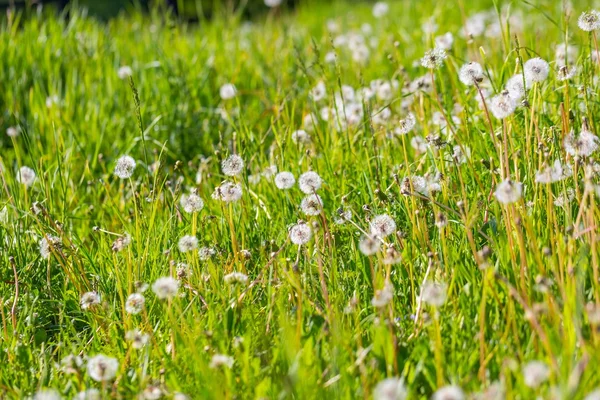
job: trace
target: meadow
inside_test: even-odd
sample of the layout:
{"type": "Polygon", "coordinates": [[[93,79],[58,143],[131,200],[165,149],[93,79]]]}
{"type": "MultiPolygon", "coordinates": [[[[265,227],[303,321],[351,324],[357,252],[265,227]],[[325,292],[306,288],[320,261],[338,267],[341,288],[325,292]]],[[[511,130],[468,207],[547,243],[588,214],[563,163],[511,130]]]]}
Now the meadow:
{"type": "Polygon", "coordinates": [[[600,211],[599,116],[600,54],[598,46],[600,3],[550,0],[528,1],[301,1],[293,9],[274,0],[265,0],[265,13],[248,21],[240,8],[217,7],[211,19],[188,22],[160,6],[145,13],[134,7],[107,21],[99,21],[77,6],[61,14],[46,8],[8,11],[0,19],[0,399],[363,399],[386,400],[600,399],[600,211]]]}

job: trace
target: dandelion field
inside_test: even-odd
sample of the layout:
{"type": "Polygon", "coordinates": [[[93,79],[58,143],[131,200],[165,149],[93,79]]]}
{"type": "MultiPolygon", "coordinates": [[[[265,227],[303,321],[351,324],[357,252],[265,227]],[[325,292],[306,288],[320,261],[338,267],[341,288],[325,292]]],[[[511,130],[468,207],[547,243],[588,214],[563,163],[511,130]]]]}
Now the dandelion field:
{"type": "Polygon", "coordinates": [[[600,4],[544,0],[504,2],[478,1],[301,2],[294,9],[266,0],[264,15],[248,23],[236,9],[218,8],[212,19],[189,24],[159,6],[146,13],[133,9],[102,23],[76,7],[61,15],[49,9],[10,11],[0,19],[0,212],[0,344],[0,398],[66,399],[328,399],[600,399],[600,312],[599,227],[600,165],[594,160],[598,153],[600,62],[597,41],[600,4]]]}

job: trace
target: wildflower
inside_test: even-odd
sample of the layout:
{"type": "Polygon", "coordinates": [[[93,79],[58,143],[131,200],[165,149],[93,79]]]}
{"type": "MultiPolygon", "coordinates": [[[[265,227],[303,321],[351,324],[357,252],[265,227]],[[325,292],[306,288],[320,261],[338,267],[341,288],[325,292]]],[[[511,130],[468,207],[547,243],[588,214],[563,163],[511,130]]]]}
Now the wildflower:
{"type": "Polygon", "coordinates": [[[79,370],[83,364],[82,357],[70,354],[63,358],[60,362],[60,367],[63,372],[67,374],[76,374],[79,370]]]}
{"type": "Polygon", "coordinates": [[[220,87],[219,93],[222,100],[229,100],[235,97],[237,93],[236,87],[232,84],[230,83],[226,83],[220,87]]]}
{"type": "Polygon", "coordinates": [[[215,354],[212,358],[210,364],[209,363],[210,368],[214,369],[222,367],[232,368],[234,361],[233,357],[221,354],[215,354]]]}
{"type": "Polygon", "coordinates": [[[385,255],[383,261],[384,265],[392,265],[399,264],[402,260],[402,258],[400,254],[395,248],[391,247],[387,249],[386,248],[385,255]]]}
{"type": "Polygon", "coordinates": [[[233,202],[237,201],[241,199],[243,193],[241,185],[226,181],[216,188],[211,197],[216,200],[220,200],[226,202],[233,202]]]}
{"type": "Polygon", "coordinates": [[[311,90],[310,95],[313,100],[317,102],[323,99],[326,95],[326,89],[325,84],[321,81],[319,82],[318,82],[316,86],[311,90]]]}
{"type": "Polygon", "coordinates": [[[572,130],[564,139],[563,144],[567,153],[572,156],[577,156],[588,157],[598,149],[599,143],[598,137],[588,130],[588,129],[585,125],[579,135],[576,135],[572,130]]]}
{"type": "Polygon", "coordinates": [[[570,69],[568,66],[564,65],[559,68],[557,76],[558,80],[562,81],[566,81],[571,79],[575,77],[577,73],[577,67],[573,65],[570,69]]]}
{"type": "Polygon", "coordinates": [[[131,67],[127,65],[119,67],[119,68],[117,72],[118,77],[122,80],[124,80],[128,78],[133,75],[133,71],[131,67]]]}
{"type": "Polygon", "coordinates": [[[39,391],[34,395],[33,400],[60,400],[61,396],[59,392],[53,389],[43,389],[39,391]]]}
{"type": "Polygon", "coordinates": [[[385,237],[390,235],[396,232],[396,224],[392,217],[386,214],[382,214],[373,218],[370,224],[370,231],[371,235],[381,237],[385,237]]]}
{"type": "Polygon", "coordinates": [[[196,193],[192,193],[188,195],[182,195],[180,199],[180,204],[186,213],[193,213],[198,212],[202,210],[204,206],[204,202],[200,196],[199,197],[196,193]]]}
{"type": "Polygon", "coordinates": [[[93,292],[87,292],[82,295],[80,300],[80,304],[82,309],[85,310],[92,308],[97,305],[99,305],[101,301],[101,297],[98,293],[91,291],[93,292]]]}
{"type": "Polygon", "coordinates": [[[381,290],[377,290],[371,302],[372,305],[377,308],[382,308],[388,305],[392,301],[394,294],[394,289],[392,285],[388,280],[385,284],[381,290]]]}
{"type": "Polygon", "coordinates": [[[441,48],[437,47],[433,49],[426,52],[424,56],[421,60],[421,65],[426,68],[433,69],[440,67],[443,63],[447,56],[446,51],[441,48]]]}
{"type": "Polygon", "coordinates": [[[589,32],[594,31],[600,29],[600,12],[593,10],[582,13],[578,19],[578,25],[581,30],[589,32]]]}
{"type": "Polygon", "coordinates": [[[131,343],[132,348],[137,349],[142,349],[149,341],[150,337],[148,334],[144,333],[137,329],[126,332],[125,339],[131,343]]]}
{"type": "Polygon", "coordinates": [[[31,187],[35,181],[36,179],[36,174],[34,170],[29,167],[25,166],[24,166],[19,169],[19,170],[16,177],[17,182],[22,184],[26,186],[27,187],[31,187]]]}
{"type": "Polygon", "coordinates": [[[421,291],[421,299],[422,301],[435,307],[441,307],[445,303],[447,296],[447,285],[444,283],[439,283],[428,281],[423,284],[421,291]]]}
{"type": "Polygon", "coordinates": [[[366,256],[370,256],[375,254],[379,251],[381,244],[379,238],[372,236],[363,236],[359,243],[359,250],[366,256]]]}
{"type": "Polygon", "coordinates": [[[381,18],[385,16],[388,13],[389,9],[389,5],[385,2],[379,1],[374,4],[372,11],[373,16],[376,18],[381,18]]]}
{"type": "Polygon", "coordinates": [[[139,314],[143,309],[145,302],[145,297],[140,293],[134,293],[129,295],[126,301],[125,306],[125,311],[130,314],[139,314]]]}
{"type": "Polygon", "coordinates": [[[536,173],[535,182],[538,183],[551,183],[559,181],[563,179],[572,175],[572,168],[568,165],[563,166],[558,159],[554,161],[553,166],[548,166],[544,168],[536,173]]]}
{"type": "Polygon", "coordinates": [[[521,100],[525,94],[526,88],[524,80],[523,75],[515,75],[509,79],[506,84],[505,88],[508,93],[510,97],[517,101],[521,100]]]}
{"type": "Polygon", "coordinates": [[[523,375],[525,384],[529,387],[534,389],[538,387],[543,383],[548,380],[550,375],[550,371],[547,365],[540,361],[531,361],[524,366],[523,371],[523,375]]]}
{"type": "Polygon", "coordinates": [[[243,170],[244,166],[244,162],[242,158],[238,155],[233,154],[227,158],[222,161],[221,165],[223,173],[228,176],[236,176],[240,174],[243,170]]]}
{"type": "Polygon", "coordinates": [[[215,255],[216,253],[215,249],[214,249],[210,247],[200,247],[198,251],[199,259],[203,261],[205,261],[209,259],[215,255]]]}
{"type": "Polygon", "coordinates": [[[311,194],[315,192],[320,188],[322,184],[322,180],[320,176],[316,172],[312,171],[309,171],[302,174],[299,178],[299,186],[301,191],[306,194],[311,194]]]}
{"type": "Polygon", "coordinates": [[[135,160],[131,157],[126,155],[121,157],[118,159],[115,167],[114,174],[118,177],[122,179],[127,179],[131,177],[133,173],[136,166],[135,160]]]}
{"type": "Polygon", "coordinates": [[[403,379],[399,378],[387,378],[377,384],[374,389],[373,394],[373,400],[405,400],[408,395],[403,379]]]}
{"type": "Polygon", "coordinates": [[[12,138],[16,137],[19,135],[19,131],[18,128],[14,127],[8,127],[6,131],[7,136],[11,137],[12,138]]]}
{"type": "Polygon", "coordinates": [[[459,386],[453,385],[449,385],[441,388],[436,391],[432,396],[432,400],[465,400],[465,395],[463,391],[459,386]]]}
{"type": "Polygon", "coordinates": [[[600,388],[597,389],[589,393],[585,396],[584,400],[600,400],[600,388]]]}
{"type": "Polygon", "coordinates": [[[74,400],[101,400],[102,398],[101,394],[99,390],[95,388],[91,388],[84,391],[77,393],[73,399],[74,400]]]}
{"type": "Polygon", "coordinates": [[[311,136],[304,130],[297,130],[292,133],[291,138],[294,143],[300,144],[302,143],[307,144],[311,142],[311,136]]]}
{"type": "Polygon", "coordinates": [[[51,254],[53,249],[60,248],[61,241],[58,237],[50,235],[45,235],[39,242],[39,246],[41,258],[48,259],[51,254]]]}
{"type": "Polygon", "coordinates": [[[240,272],[233,272],[224,276],[224,282],[231,285],[238,284],[246,285],[248,281],[248,277],[247,275],[240,272]]]}
{"type": "Polygon", "coordinates": [[[537,82],[541,82],[547,79],[549,72],[550,68],[548,62],[538,57],[528,60],[524,65],[524,72],[526,80],[533,83],[537,82]]]}
{"type": "Polygon", "coordinates": [[[179,250],[183,253],[195,250],[197,248],[198,244],[198,239],[194,236],[188,235],[184,235],[186,236],[181,237],[178,243],[179,250]]]}
{"type": "Polygon", "coordinates": [[[153,291],[159,299],[170,299],[174,297],[177,293],[180,285],[179,281],[171,277],[160,277],[153,283],[152,288],[153,291]]]}
{"type": "Polygon", "coordinates": [[[110,357],[100,354],[88,359],[87,366],[87,372],[90,377],[94,380],[98,382],[104,382],[112,380],[116,375],[119,366],[119,362],[114,358],[110,357]]]}
{"type": "Polygon", "coordinates": [[[435,41],[435,46],[442,49],[447,51],[451,49],[454,42],[454,37],[452,33],[448,32],[443,35],[439,36],[438,36],[434,39],[435,41]]]}
{"type": "Polygon", "coordinates": [[[507,204],[513,203],[518,201],[522,196],[522,183],[515,182],[507,178],[503,181],[496,187],[495,196],[500,203],[507,204]]]}
{"type": "Polygon", "coordinates": [[[483,78],[483,68],[479,63],[475,62],[470,62],[463,65],[459,72],[459,78],[462,83],[466,85],[476,85],[481,82],[482,82],[483,78]]]}
{"type": "Polygon", "coordinates": [[[510,92],[505,90],[500,94],[495,96],[491,99],[490,106],[491,111],[494,116],[499,119],[503,119],[513,114],[517,106],[517,101],[510,94],[510,92]]]}
{"type": "Polygon", "coordinates": [[[295,178],[293,174],[290,172],[285,171],[278,173],[275,177],[275,184],[278,189],[283,190],[289,189],[293,187],[295,183],[295,178]]]}
{"type": "Polygon", "coordinates": [[[307,215],[311,216],[315,216],[320,214],[323,208],[323,202],[320,196],[316,194],[310,194],[303,199],[301,203],[301,208],[303,212],[307,215]]]}
{"type": "Polygon", "coordinates": [[[303,222],[300,222],[292,227],[289,232],[289,235],[291,242],[299,246],[303,245],[309,242],[312,236],[312,231],[309,225],[303,222]]]}
{"type": "Polygon", "coordinates": [[[128,246],[131,242],[131,236],[127,233],[125,233],[114,241],[111,247],[111,248],[114,252],[118,252],[121,251],[128,246]]]}

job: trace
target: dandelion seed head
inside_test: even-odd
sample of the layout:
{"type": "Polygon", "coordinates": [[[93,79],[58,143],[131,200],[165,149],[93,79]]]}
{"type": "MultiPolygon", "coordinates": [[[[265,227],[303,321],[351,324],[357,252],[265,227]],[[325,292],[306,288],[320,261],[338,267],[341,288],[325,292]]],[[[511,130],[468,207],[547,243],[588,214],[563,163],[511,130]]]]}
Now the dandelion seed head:
{"type": "Polygon", "coordinates": [[[372,11],[373,16],[376,18],[381,18],[388,14],[389,9],[389,5],[385,2],[379,1],[374,4],[372,11]]]}
{"type": "Polygon", "coordinates": [[[148,334],[142,332],[138,329],[134,329],[126,332],[125,337],[126,340],[131,343],[132,348],[137,349],[141,349],[149,343],[150,337],[148,334]]]}
{"type": "Polygon", "coordinates": [[[110,357],[100,354],[88,359],[87,366],[87,372],[90,378],[98,382],[104,382],[112,380],[116,375],[119,366],[119,362],[114,358],[110,357]]]}
{"type": "Polygon", "coordinates": [[[542,183],[547,184],[557,182],[566,178],[572,175],[572,168],[568,165],[563,166],[561,162],[557,158],[551,166],[546,166],[536,173],[535,180],[536,183],[542,183]]]}
{"type": "Polygon", "coordinates": [[[309,171],[302,174],[299,178],[298,184],[301,191],[306,194],[311,194],[315,192],[321,188],[322,184],[322,180],[320,176],[316,172],[312,171],[309,171]]]}
{"type": "Polygon", "coordinates": [[[546,381],[547,381],[550,375],[550,370],[546,364],[540,361],[531,361],[525,365],[523,369],[523,373],[524,381],[527,386],[531,388],[536,388],[546,381]]]}
{"type": "Polygon", "coordinates": [[[548,62],[538,57],[528,60],[524,65],[524,71],[525,77],[528,82],[541,82],[547,79],[549,72],[550,68],[548,62]]]}
{"type": "Polygon", "coordinates": [[[179,250],[183,253],[195,250],[197,248],[198,244],[198,239],[194,236],[188,235],[184,235],[186,236],[181,237],[178,243],[179,250]]]}
{"type": "Polygon", "coordinates": [[[443,63],[446,58],[447,58],[447,54],[445,50],[441,48],[437,47],[433,49],[426,52],[424,56],[421,60],[421,65],[426,68],[433,69],[440,67],[443,63]]]}
{"type": "Polygon", "coordinates": [[[215,354],[212,358],[210,364],[209,363],[210,368],[214,369],[223,367],[232,368],[234,361],[233,357],[221,354],[215,354]]]}
{"type": "Polygon", "coordinates": [[[80,304],[82,309],[85,310],[91,309],[100,304],[101,300],[101,296],[96,292],[92,291],[91,292],[87,292],[82,295],[80,300],[80,304]]]}
{"type": "Polygon", "coordinates": [[[380,249],[381,245],[381,241],[377,237],[371,236],[363,236],[359,243],[359,250],[366,256],[371,256],[377,253],[380,249]]]}
{"type": "Polygon", "coordinates": [[[490,108],[493,115],[498,119],[503,119],[513,114],[516,109],[517,105],[517,101],[511,96],[509,91],[505,91],[493,97],[490,102],[490,108]]]}
{"type": "Polygon", "coordinates": [[[52,253],[52,249],[60,249],[61,241],[58,237],[50,235],[45,235],[39,242],[39,247],[41,258],[48,259],[52,253]]]}
{"type": "Polygon", "coordinates": [[[225,283],[232,285],[238,284],[242,285],[246,285],[248,281],[248,277],[246,274],[239,272],[233,272],[224,276],[224,279],[225,283]]]}
{"type": "Polygon", "coordinates": [[[394,294],[394,289],[392,284],[387,280],[383,288],[379,290],[376,290],[373,298],[371,302],[372,305],[377,308],[382,308],[386,306],[393,300],[394,294]]]}
{"type": "Polygon", "coordinates": [[[277,188],[281,190],[285,190],[289,189],[293,187],[295,183],[295,179],[294,175],[290,172],[286,171],[282,171],[275,176],[275,184],[277,188]]]}
{"type": "Polygon", "coordinates": [[[578,19],[578,25],[581,30],[588,32],[594,31],[600,29],[600,13],[596,10],[591,10],[582,13],[578,19]]]}
{"type": "Polygon", "coordinates": [[[131,237],[132,236],[127,233],[125,233],[114,241],[111,247],[111,249],[115,252],[119,252],[126,248],[126,247],[130,245],[131,241],[131,237]]]}
{"type": "Polygon", "coordinates": [[[176,296],[178,292],[180,284],[178,280],[171,277],[161,277],[156,280],[152,285],[152,289],[156,296],[160,299],[170,299],[176,296]]]}
{"type": "Polygon", "coordinates": [[[292,131],[291,137],[292,141],[297,144],[307,144],[311,142],[311,136],[304,130],[297,130],[293,132],[292,131]]]}
{"type": "Polygon", "coordinates": [[[145,297],[140,293],[134,293],[129,295],[126,301],[125,306],[125,311],[130,314],[139,314],[143,310],[145,303],[145,297]]]}
{"type": "Polygon", "coordinates": [[[226,83],[221,86],[219,90],[219,93],[222,100],[228,100],[232,99],[236,96],[237,92],[236,86],[230,83],[226,83]]]}
{"type": "Polygon", "coordinates": [[[522,196],[522,183],[516,182],[511,180],[507,178],[498,185],[494,194],[496,198],[500,203],[505,204],[509,204],[514,203],[520,200],[522,196]]]}
{"type": "Polygon", "coordinates": [[[452,33],[448,32],[443,35],[439,36],[438,36],[434,39],[435,43],[435,46],[442,49],[447,51],[451,49],[453,45],[454,41],[454,37],[452,33]]]}
{"type": "Polygon", "coordinates": [[[199,197],[196,193],[192,193],[188,195],[182,195],[180,200],[180,204],[186,213],[193,213],[198,212],[202,210],[204,206],[204,202],[200,196],[199,197]]]}
{"type": "Polygon", "coordinates": [[[240,184],[236,184],[231,182],[225,182],[218,186],[212,194],[212,198],[216,200],[220,200],[226,202],[234,202],[240,200],[243,194],[242,188],[240,184]]]}
{"type": "Polygon", "coordinates": [[[314,88],[310,91],[310,96],[314,101],[318,102],[324,98],[326,98],[325,97],[327,93],[325,84],[321,81],[319,81],[314,88]]]}
{"type": "Polygon", "coordinates": [[[23,166],[18,170],[16,178],[17,182],[22,184],[26,186],[27,187],[31,187],[34,183],[36,179],[36,175],[35,171],[31,168],[26,166],[23,166]]]}
{"type": "Polygon", "coordinates": [[[523,98],[525,94],[526,88],[523,75],[515,75],[509,79],[506,83],[505,88],[508,92],[509,96],[515,100],[515,101],[519,101],[523,98]]]}
{"type": "Polygon", "coordinates": [[[244,166],[244,161],[239,155],[233,154],[227,158],[222,161],[221,166],[223,173],[228,176],[236,176],[242,173],[244,166]]]}
{"type": "Polygon", "coordinates": [[[53,389],[43,389],[36,392],[37,393],[33,396],[33,400],[59,400],[62,398],[59,392],[53,389]]]}
{"type": "Polygon", "coordinates": [[[136,166],[136,161],[130,156],[126,155],[122,156],[117,160],[116,165],[114,170],[114,174],[118,177],[122,179],[126,179],[130,178],[133,174],[134,170],[136,166]]]}
{"type": "Polygon", "coordinates": [[[475,85],[483,81],[483,68],[479,63],[475,62],[470,62],[463,65],[459,72],[459,78],[462,83],[466,85],[475,85]]]}
{"type": "Polygon", "coordinates": [[[84,391],[78,392],[73,399],[74,400],[101,400],[102,398],[101,393],[98,389],[94,388],[91,388],[84,391]]]}
{"type": "Polygon", "coordinates": [[[436,391],[433,395],[431,400],[465,400],[465,395],[463,391],[459,386],[453,385],[449,385],[441,388],[436,391]]]}
{"type": "Polygon", "coordinates": [[[8,127],[6,131],[7,136],[11,137],[12,138],[16,137],[19,135],[19,131],[18,128],[14,127],[8,127]]]}
{"type": "Polygon", "coordinates": [[[373,400],[404,400],[407,398],[408,394],[407,390],[404,384],[404,381],[400,378],[388,378],[379,382],[375,387],[373,393],[373,400]]]}
{"type": "Polygon", "coordinates": [[[563,143],[566,153],[572,156],[577,156],[588,157],[598,149],[599,145],[599,141],[598,137],[585,128],[578,135],[572,130],[564,139],[563,143]]]}
{"type": "Polygon", "coordinates": [[[133,71],[131,67],[126,65],[119,67],[118,71],[117,69],[117,74],[119,78],[119,79],[124,80],[128,78],[133,75],[133,71]]]}
{"type": "Polygon", "coordinates": [[[446,301],[447,297],[447,286],[445,283],[441,283],[429,281],[426,281],[421,289],[421,299],[424,303],[428,304],[437,308],[441,307],[446,301]]]}
{"type": "Polygon", "coordinates": [[[312,236],[312,231],[309,224],[302,222],[295,225],[290,229],[289,234],[290,240],[295,244],[299,246],[303,245],[307,243],[311,240],[312,236]]]}
{"type": "Polygon", "coordinates": [[[315,216],[320,214],[323,208],[323,202],[320,196],[316,194],[310,194],[303,198],[300,206],[303,212],[307,215],[311,216],[315,216]]]}
{"type": "Polygon", "coordinates": [[[413,113],[409,113],[405,118],[399,121],[398,125],[394,131],[395,135],[405,135],[411,131],[412,131],[416,124],[416,119],[413,113]]]}
{"type": "Polygon", "coordinates": [[[387,214],[376,215],[371,221],[370,224],[370,232],[372,236],[385,237],[395,233],[397,228],[394,219],[387,214]]]}

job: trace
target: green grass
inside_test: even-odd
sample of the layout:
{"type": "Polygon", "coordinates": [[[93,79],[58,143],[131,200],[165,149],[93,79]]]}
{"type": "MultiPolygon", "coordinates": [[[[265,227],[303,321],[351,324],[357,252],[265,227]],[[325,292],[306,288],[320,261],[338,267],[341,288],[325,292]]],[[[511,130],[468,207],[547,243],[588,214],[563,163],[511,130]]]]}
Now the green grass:
{"type": "Polygon", "coordinates": [[[0,272],[1,319],[0,398],[23,398],[50,387],[68,398],[87,388],[99,388],[104,398],[132,398],[157,386],[168,399],[180,391],[195,399],[371,398],[378,383],[388,377],[402,377],[411,399],[429,399],[441,386],[457,385],[470,394],[501,386],[506,399],[582,399],[600,385],[600,331],[592,309],[600,307],[598,169],[593,157],[568,156],[561,141],[572,130],[579,134],[586,118],[593,133],[599,125],[598,79],[600,64],[591,58],[595,36],[577,28],[577,17],[592,4],[575,1],[569,15],[561,2],[391,1],[389,14],[377,20],[366,2],[302,3],[294,12],[274,11],[248,25],[235,14],[221,13],[213,20],[189,26],[158,9],[145,16],[133,10],[103,24],[75,9],[67,20],[51,13],[16,13],[0,21],[0,272]],[[478,61],[486,72],[481,88],[495,96],[513,74],[522,74],[523,62],[538,55],[551,63],[548,79],[530,86],[524,105],[502,121],[480,108],[477,88],[460,83],[457,72],[466,61],[478,61]],[[323,106],[340,115],[351,100],[334,101],[343,84],[358,89],[377,79],[398,81],[390,98],[355,101],[356,122],[338,129],[339,121],[321,118],[323,106]],[[318,216],[306,216],[299,205],[305,196],[296,185],[288,191],[276,189],[270,167],[299,176],[310,169],[321,175],[323,210],[318,216]],[[390,214],[398,227],[378,253],[367,258],[358,246],[373,216],[390,214]],[[452,31],[455,42],[441,68],[429,71],[417,64],[437,35],[452,31]],[[97,353],[113,357],[120,363],[115,378],[99,384],[88,375],[85,362],[97,353]],[[176,276],[178,263],[187,263],[189,275],[181,279],[178,297],[160,301],[150,287],[159,277],[176,276]],[[500,37],[478,36],[468,40],[461,35],[466,18],[487,11],[487,26],[500,23],[500,37]],[[556,45],[566,42],[578,48],[568,61],[579,69],[571,81],[557,80],[556,45]],[[536,183],[536,172],[558,159],[572,167],[573,175],[553,184],[536,183]],[[523,184],[523,198],[511,204],[500,204],[493,192],[507,176],[523,184]],[[368,61],[359,64],[337,35],[361,32],[369,49],[368,61]],[[447,299],[438,308],[421,301],[421,287],[429,280],[447,285],[447,299]],[[243,198],[228,205],[210,196],[225,179],[242,185],[243,198]],[[534,359],[548,366],[548,379],[536,388],[526,385],[524,369],[534,359]],[[201,247],[214,247],[215,255],[206,261],[195,251],[181,253],[177,244],[184,235],[195,235],[201,247]],[[312,226],[313,238],[300,248],[289,241],[288,230],[301,219],[312,226]],[[148,283],[144,311],[134,316],[125,312],[125,301],[143,283],[148,283]],[[439,190],[421,196],[405,178],[415,176],[439,177],[439,190]],[[242,173],[234,178],[224,176],[220,162],[235,152],[246,162],[242,173]],[[130,180],[113,175],[118,157],[130,154],[138,163],[130,180]],[[195,189],[206,205],[199,213],[185,213],[179,199],[195,189]],[[124,336],[135,328],[151,335],[143,349],[134,349],[124,336]],[[412,92],[409,83],[421,76],[434,77],[435,91],[412,92]],[[38,177],[30,188],[16,181],[20,166],[32,167],[38,177]],[[416,116],[416,127],[406,135],[392,134],[409,112],[416,116]],[[92,290],[101,295],[101,303],[85,310],[80,306],[81,295],[92,290]],[[70,373],[59,365],[70,353],[82,357],[83,364],[70,373]],[[371,302],[387,284],[393,297],[384,307],[376,308],[371,302]],[[246,284],[228,285],[223,277],[236,270],[249,276],[246,284]],[[58,238],[47,259],[40,254],[39,240],[51,236],[58,238]],[[234,99],[221,100],[218,89],[229,81],[238,88],[234,99]],[[215,353],[233,357],[233,366],[210,368],[215,353]],[[429,136],[438,139],[421,153],[410,143],[429,136]],[[120,252],[112,251],[113,243],[128,232],[132,242],[120,252]],[[387,248],[396,249],[402,260],[393,266],[384,263],[387,248]],[[308,94],[321,81],[328,94],[316,102],[308,94]],[[311,143],[294,143],[291,133],[306,128],[311,143]],[[421,26],[433,17],[439,28],[434,35],[424,33],[421,26]],[[452,157],[455,146],[471,155],[462,165],[452,157]],[[120,79],[117,70],[126,64],[132,68],[132,79],[120,79]],[[351,211],[351,222],[336,224],[340,209],[351,211]],[[328,33],[327,20],[336,21],[339,32],[328,33]],[[19,129],[16,138],[3,134],[9,126],[19,129]],[[325,62],[330,51],[338,54],[335,63],[325,62]],[[392,115],[380,124],[386,106],[392,115]],[[440,213],[449,221],[439,227],[440,213]]]}

